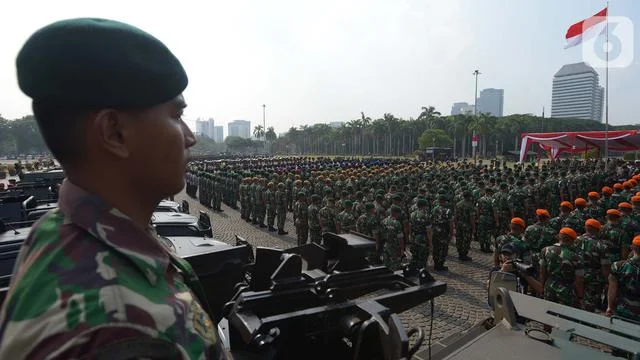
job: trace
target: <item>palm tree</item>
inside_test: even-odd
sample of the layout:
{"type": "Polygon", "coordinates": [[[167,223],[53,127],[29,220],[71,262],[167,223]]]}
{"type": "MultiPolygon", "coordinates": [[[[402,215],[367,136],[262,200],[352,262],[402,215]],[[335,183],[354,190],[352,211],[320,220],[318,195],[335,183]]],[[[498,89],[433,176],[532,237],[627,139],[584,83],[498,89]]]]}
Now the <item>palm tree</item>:
{"type": "Polygon", "coordinates": [[[420,108],[422,110],[417,119],[417,120],[421,121],[425,121],[428,129],[434,128],[434,118],[441,116],[441,113],[434,109],[436,108],[432,106],[424,107],[424,106],[420,108]]]}
{"type": "Polygon", "coordinates": [[[259,139],[263,137],[265,133],[264,129],[262,125],[257,125],[256,127],[255,125],[253,132],[253,136],[257,139],[259,139]]]}
{"type": "Polygon", "coordinates": [[[366,151],[365,134],[365,130],[368,129],[372,121],[370,117],[366,117],[364,113],[365,112],[361,112],[361,117],[360,121],[361,127],[360,131],[361,141],[361,145],[362,155],[365,155],[366,151]]]}

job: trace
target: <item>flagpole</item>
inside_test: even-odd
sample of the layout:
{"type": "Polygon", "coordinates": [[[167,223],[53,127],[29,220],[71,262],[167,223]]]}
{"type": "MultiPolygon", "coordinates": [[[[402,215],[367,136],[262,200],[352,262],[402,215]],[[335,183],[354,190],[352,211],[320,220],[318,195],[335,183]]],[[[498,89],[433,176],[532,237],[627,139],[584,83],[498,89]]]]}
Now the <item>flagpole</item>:
{"type": "Polygon", "coordinates": [[[606,54],[606,59],[605,82],[605,156],[607,163],[609,158],[608,145],[609,116],[608,108],[609,108],[608,90],[608,86],[609,74],[608,76],[609,68],[609,43],[608,39],[609,39],[608,23],[609,5],[609,1],[607,0],[606,23],[606,47],[607,45],[606,54]]]}

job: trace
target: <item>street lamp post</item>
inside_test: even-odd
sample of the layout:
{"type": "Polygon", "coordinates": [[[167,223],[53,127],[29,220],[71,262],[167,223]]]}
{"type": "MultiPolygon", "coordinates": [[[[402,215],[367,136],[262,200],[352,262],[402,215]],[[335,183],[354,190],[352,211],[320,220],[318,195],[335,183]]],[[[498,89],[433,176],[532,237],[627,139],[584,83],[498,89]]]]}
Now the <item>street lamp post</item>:
{"type": "MultiPolygon", "coordinates": [[[[477,103],[478,95],[477,97],[478,85],[478,76],[482,73],[477,69],[471,74],[475,76],[475,85],[474,106],[474,116],[477,116],[477,103]]],[[[472,137],[472,147],[474,166],[476,163],[476,158],[477,146],[476,135],[475,130],[473,130],[472,137]]]]}
{"type": "Polygon", "coordinates": [[[266,154],[266,105],[264,104],[262,105],[263,109],[263,132],[264,150],[266,154]]]}

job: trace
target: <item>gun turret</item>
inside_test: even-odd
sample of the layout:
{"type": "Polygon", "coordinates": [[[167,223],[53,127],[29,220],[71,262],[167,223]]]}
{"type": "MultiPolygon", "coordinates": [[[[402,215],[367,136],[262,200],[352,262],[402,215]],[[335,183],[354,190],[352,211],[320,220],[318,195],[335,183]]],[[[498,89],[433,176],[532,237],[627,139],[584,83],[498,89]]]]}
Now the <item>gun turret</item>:
{"type": "Polygon", "coordinates": [[[446,291],[446,283],[434,281],[425,269],[421,269],[416,278],[408,278],[403,271],[394,272],[383,266],[370,266],[365,259],[366,252],[375,248],[375,244],[366,238],[351,234],[347,235],[324,234],[325,246],[310,244],[284,251],[266,248],[257,248],[250,282],[238,285],[236,294],[226,305],[223,313],[228,324],[221,326],[228,329],[225,335],[228,346],[236,359],[410,359],[420,346],[423,339],[422,329],[416,328],[407,331],[396,314],[441,295],[446,291]],[[412,347],[408,340],[415,336],[412,347]]]}

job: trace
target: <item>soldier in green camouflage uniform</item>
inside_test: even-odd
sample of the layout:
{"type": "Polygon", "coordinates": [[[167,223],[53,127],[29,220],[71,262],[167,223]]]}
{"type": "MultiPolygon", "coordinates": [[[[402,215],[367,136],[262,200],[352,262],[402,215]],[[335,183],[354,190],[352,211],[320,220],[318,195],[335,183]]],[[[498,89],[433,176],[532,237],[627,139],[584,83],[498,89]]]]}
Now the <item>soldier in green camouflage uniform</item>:
{"type": "Polygon", "coordinates": [[[336,224],[338,233],[348,233],[356,230],[356,217],[353,211],[353,202],[350,200],[344,200],[344,205],[345,209],[337,215],[337,220],[336,224]]]}
{"type": "Polygon", "coordinates": [[[493,202],[492,198],[493,192],[493,188],[485,188],[484,192],[478,200],[476,207],[477,211],[478,224],[476,236],[480,245],[480,250],[485,253],[491,252],[491,237],[495,231],[494,226],[496,222],[494,214],[493,202]]]}
{"type": "Polygon", "coordinates": [[[600,222],[605,222],[605,211],[599,204],[600,195],[596,192],[588,192],[588,204],[585,210],[585,217],[598,220],[600,222]]]}
{"type": "Polygon", "coordinates": [[[322,229],[320,224],[319,215],[319,207],[321,200],[320,196],[314,193],[311,197],[311,203],[308,208],[308,219],[310,238],[311,242],[319,244],[322,242],[322,229]]]}
{"type": "Polygon", "coordinates": [[[493,207],[495,214],[496,221],[495,232],[496,237],[503,234],[509,227],[510,219],[512,218],[511,211],[507,195],[508,187],[506,183],[501,183],[500,187],[500,191],[495,193],[493,196],[493,207]]]}
{"type": "Polygon", "coordinates": [[[334,200],[332,196],[329,196],[324,199],[327,204],[319,210],[319,217],[320,225],[322,229],[322,233],[329,232],[335,233],[337,230],[336,225],[336,221],[337,213],[336,213],[334,200]]]}
{"type": "Polygon", "coordinates": [[[476,213],[474,204],[472,201],[472,194],[466,189],[463,193],[463,200],[457,203],[455,209],[455,226],[456,246],[460,261],[469,261],[473,260],[467,255],[470,249],[471,241],[475,238],[476,230],[476,213]]]}
{"type": "Polygon", "coordinates": [[[260,228],[266,228],[265,220],[268,200],[267,196],[267,192],[266,179],[260,177],[259,184],[256,188],[256,214],[257,212],[256,219],[258,224],[260,228]]]}
{"type": "Polygon", "coordinates": [[[285,223],[287,207],[286,198],[285,183],[278,183],[277,187],[277,191],[275,193],[275,202],[277,215],[277,219],[278,235],[286,235],[289,233],[284,229],[285,223]]]}
{"type": "Polygon", "coordinates": [[[571,228],[562,228],[558,235],[560,242],[542,249],[540,256],[540,281],[544,286],[544,299],[550,301],[569,306],[579,306],[583,296],[584,276],[584,270],[580,256],[574,249],[573,243],[577,235],[571,228]]]}
{"type": "Polygon", "coordinates": [[[503,235],[497,237],[494,242],[494,254],[493,258],[495,267],[500,267],[500,252],[505,244],[512,244],[516,257],[517,258],[530,262],[530,247],[523,239],[523,233],[526,227],[526,224],[522,218],[512,218],[509,227],[510,231],[503,235]]]}
{"type": "Polygon", "coordinates": [[[260,200],[258,199],[259,179],[260,178],[254,177],[250,185],[249,191],[250,201],[250,216],[252,224],[258,224],[258,203],[260,200]]]}
{"type": "Polygon", "coordinates": [[[608,222],[602,227],[601,234],[602,239],[607,240],[611,243],[611,253],[610,258],[612,262],[614,262],[622,259],[622,248],[625,243],[629,242],[627,233],[620,222],[621,216],[622,215],[620,211],[616,209],[608,209],[606,217],[608,222]]]}
{"type": "Polygon", "coordinates": [[[411,256],[411,266],[416,269],[426,268],[428,267],[427,263],[430,249],[432,248],[432,243],[429,242],[427,234],[430,223],[427,212],[426,213],[427,202],[424,198],[418,199],[416,204],[418,208],[411,213],[410,218],[412,234],[412,240],[410,244],[411,256]]]}
{"type": "Polygon", "coordinates": [[[434,263],[434,269],[437,271],[447,271],[449,268],[444,265],[448,251],[448,247],[453,231],[453,215],[451,210],[445,207],[446,198],[443,194],[438,196],[439,204],[434,207],[431,212],[430,217],[432,223],[432,227],[428,233],[430,243],[433,244],[433,252],[432,256],[434,263]]]}
{"type": "Polygon", "coordinates": [[[375,204],[368,202],[364,204],[365,213],[359,216],[356,222],[356,231],[365,235],[372,237],[376,243],[376,250],[367,255],[367,257],[371,263],[376,264],[380,263],[380,256],[378,255],[382,248],[380,221],[375,212],[375,204]]]}
{"type": "Polygon", "coordinates": [[[570,214],[573,209],[573,205],[567,201],[563,201],[560,206],[559,211],[559,215],[549,220],[549,226],[557,233],[563,226],[565,222],[568,218],[570,214]]]}
{"type": "Polygon", "coordinates": [[[544,209],[537,209],[536,214],[537,222],[534,224],[527,227],[524,233],[523,239],[528,245],[531,250],[532,256],[531,262],[537,270],[539,264],[539,255],[542,249],[555,243],[555,239],[557,232],[549,226],[549,221],[550,213],[544,209]]]}
{"type": "Polygon", "coordinates": [[[307,243],[309,228],[309,207],[306,200],[306,195],[304,191],[297,192],[297,200],[294,204],[293,210],[294,214],[294,222],[296,229],[297,241],[298,247],[307,243]]]}
{"type": "Polygon", "coordinates": [[[221,207],[221,203],[224,189],[223,188],[223,181],[221,177],[222,176],[216,175],[214,178],[212,185],[213,187],[212,191],[213,193],[212,204],[212,208],[218,212],[222,211],[221,207]]]}
{"type": "Polygon", "coordinates": [[[267,225],[268,231],[272,232],[276,231],[274,226],[276,213],[276,206],[275,185],[272,181],[267,184],[267,189],[264,195],[266,199],[266,203],[267,225]]]}
{"type": "Polygon", "coordinates": [[[611,272],[609,278],[608,301],[608,307],[605,313],[609,316],[616,315],[636,321],[640,321],[640,236],[633,239],[631,248],[632,250],[631,257],[614,263],[611,267],[611,272]]]}
{"type": "Polygon", "coordinates": [[[599,239],[599,232],[601,228],[600,222],[594,219],[588,219],[585,224],[585,233],[577,238],[574,245],[581,257],[585,272],[584,275],[584,295],[582,305],[582,309],[593,312],[597,309],[601,309],[601,299],[609,274],[611,266],[610,251],[611,243],[606,240],[599,239]]]}
{"type": "Polygon", "coordinates": [[[384,240],[383,251],[383,262],[386,267],[393,271],[398,270],[401,266],[401,261],[404,248],[404,237],[402,225],[396,218],[400,215],[401,209],[393,204],[391,207],[391,215],[385,218],[381,223],[381,227],[384,240]]]}
{"type": "Polygon", "coordinates": [[[584,222],[587,220],[584,215],[584,210],[587,203],[585,199],[581,198],[577,198],[574,202],[575,204],[575,208],[569,215],[565,220],[562,226],[572,228],[577,234],[581,234],[584,230],[584,222]]]}
{"type": "Polygon", "coordinates": [[[97,359],[162,357],[169,359],[226,359],[225,350],[206,306],[204,291],[189,263],[176,255],[149,225],[154,207],[164,198],[182,191],[188,151],[197,141],[181,117],[186,102],[181,94],[188,83],[183,67],[166,46],[146,32],[123,23],[104,19],[83,18],[60,21],[43,28],[29,38],[17,56],[17,74],[21,90],[32,98],[42,133],[54,156],[78,184],[65,179],[59,190],[58,208],[47,213],[34,225],[20,251],[10,287],[0,312],[0,359],[97,359]],[[58,115],[61,106],[64,114],[74,114],[72,123],[58,115]],[[146,176],[154,177],[152,185],[138,181],[146,176]],[[108,162],[96,154],[113,153],[108,162]],[[55,104],[55,113],[48,109],[41,104],[55,104]],[[94,173],[97,165],[103,173],[94,173]]]}

